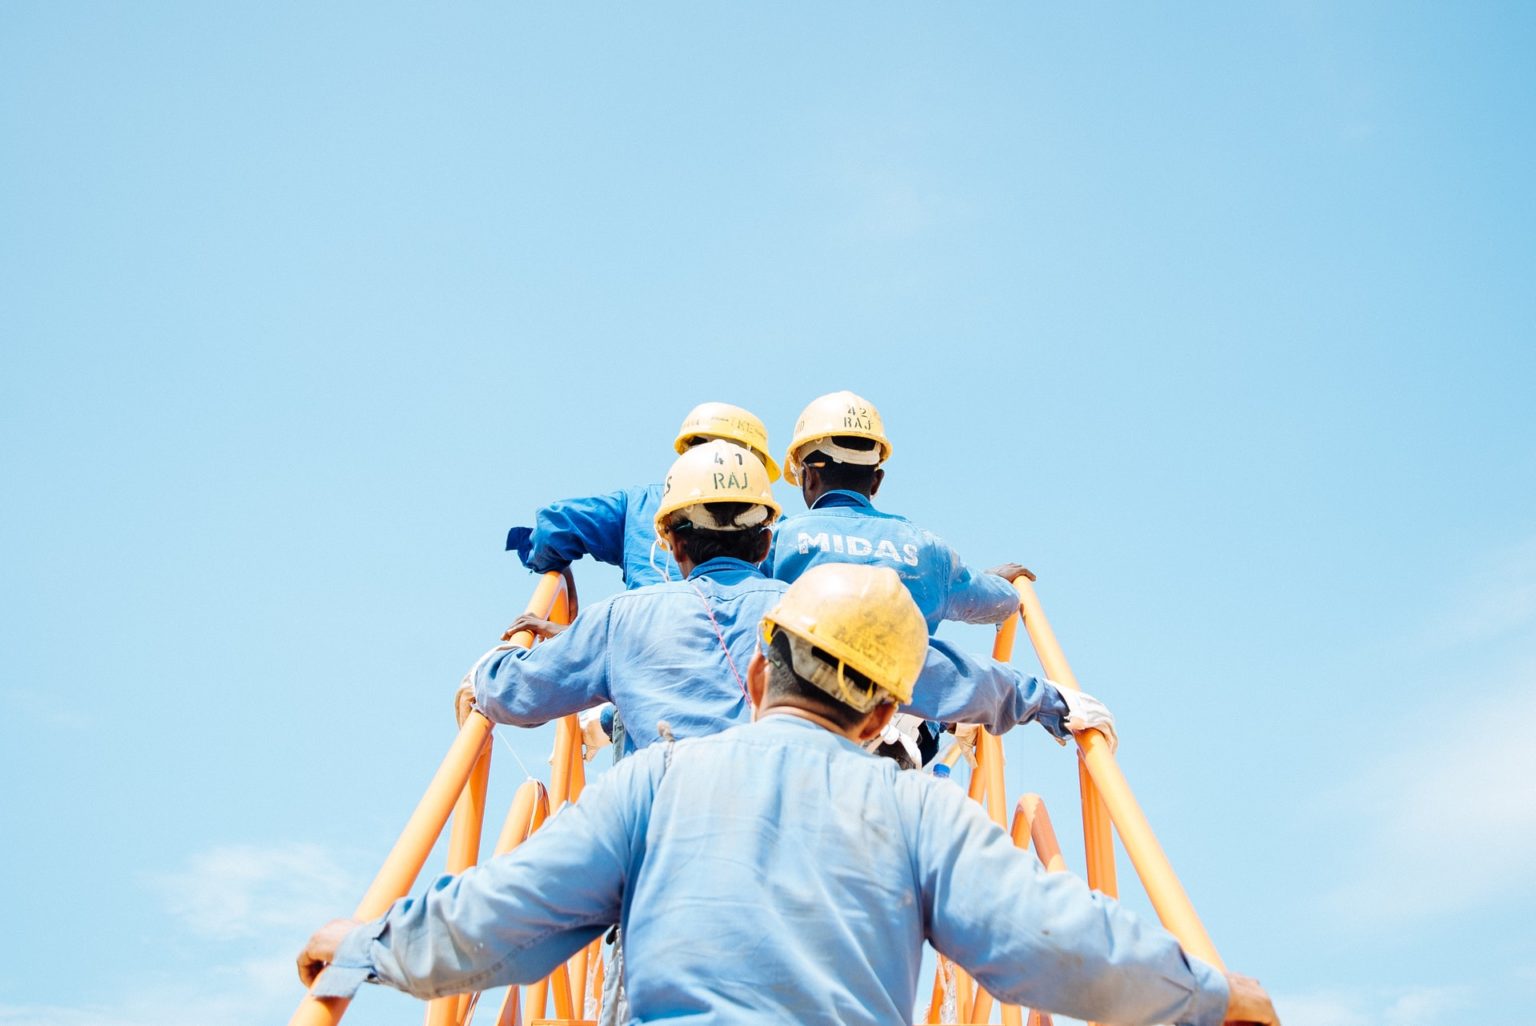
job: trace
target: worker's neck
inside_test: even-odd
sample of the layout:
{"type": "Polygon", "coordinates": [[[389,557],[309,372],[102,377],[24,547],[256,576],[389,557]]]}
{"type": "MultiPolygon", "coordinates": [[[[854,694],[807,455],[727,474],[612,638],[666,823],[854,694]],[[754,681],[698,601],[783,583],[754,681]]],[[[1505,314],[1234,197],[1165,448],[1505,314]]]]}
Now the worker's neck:
{"type": "Polygon", "coordinates": [[[814,508],[821,498],[833,491],[839,491],[850,494],[859,495],[868,500],[872,499],[871,493],[865,490],[845,487],[838,488],[824,487],[818,487],[814,489],[807,489],[805,494],[806,508],[814,508]]]}
{"type": "Polygon", "coordinates": [[[805,708],[781,702],[761,707],[756,711],[756,718],[760,719],[777,715],[794,717],[812,722],[835,734],[845,737],[856,743],[861,743],[865,721],[861,720],[850,726],[845,728],[824,716],[805,708]]]}

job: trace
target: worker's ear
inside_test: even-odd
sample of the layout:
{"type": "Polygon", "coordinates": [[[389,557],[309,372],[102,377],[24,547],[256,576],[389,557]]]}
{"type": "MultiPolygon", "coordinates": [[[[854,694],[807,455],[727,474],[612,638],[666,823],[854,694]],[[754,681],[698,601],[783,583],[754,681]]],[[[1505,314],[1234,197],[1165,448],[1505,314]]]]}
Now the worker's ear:
{"type": "Polygon", "coordinates": [[[878,467],[872,476],[869,494],[871,498],[876,495],[885,475],[883,467],[878,467]]]}
{"type": "Polygon", "coordinates": [[[753,708],[753,720],[756,721],[766,688],[767,672],[766,668],[767,664],[764,656],[760,649],[755,651],[748,665],[746,684],[749,698],[753,708]]]}
{"type": "Polygon", "coordinates": [[[820,473],[818,468],[800,463],[800,480],[802,496],[808,506],[821,492],[820,473]]]}
{"type": "Polygon", "coordinates": [[[859,725],[857,737],[858,742],[863,743],[869,741],[882,734],[896,712],[896,704],[892,702],[883,702],[871,710],[859,725]]]}
{"type": "Polygon", "coordinates": [[[750,561],[756,564],[761,564],[767,557],[771,549],[773,538],[773,533],[771,529],[765,528],[761,534],[760,543],[754,558],[750,561]]]}

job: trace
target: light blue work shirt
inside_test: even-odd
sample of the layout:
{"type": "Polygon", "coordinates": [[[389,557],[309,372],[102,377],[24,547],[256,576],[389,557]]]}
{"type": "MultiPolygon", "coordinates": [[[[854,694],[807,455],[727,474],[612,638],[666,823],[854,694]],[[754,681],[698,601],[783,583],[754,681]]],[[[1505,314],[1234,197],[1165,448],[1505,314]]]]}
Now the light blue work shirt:
{"type": "MultiPolygon", "coordinates": [[[[751,719],[744,678],[759,640],[760,622],[788,586],[742,560],[721,557],[697,566],[687,580],[626,591],[583,609],[565,631],[529,649],[515,647],[487,654],[474,670],[475,706],[494,722],[530,727],[609,701],[623,719],[625,752],[645,747],[659,738],[658,723],[666,720],[675,738],[707,736],[751,719]]],[[[935,720],[983,724],[997,734],[1034,719],[1057,737],[1065,737],[1066,703],[1053,685],[990,659],[977,660],[939,639],[932,639],[907,712],[935,720]]]]}
{"type": "Polygon", "coordinates": [[[661,484],[626,488],[600,496],[560,500],[536,511],[534,528],[514,527],[508,533],[506,549],[517,552],[524,566],[538,573],[562,570],[584,555],[621,568],[626,587],[633,588],[682,578],[673,556],[657,543],[653,520],[660,505],[663,489],[661,484]]]}
{"type": "Polygon", "coordinates": [[[350,931],[312,992],[317,996],[351,996],[365,979],[382,982],[424,998],[539,980],[615,922],[621,923],[631,1023],[911,1024],[925,938],[1005,1002],[1103,1022],[1219,1026],[1229,995],[1222,973],[1184,954],[1172,935],[1093,891],[1070,873],[1045,873],[1034,854],[1016,847],[957,786],[868,754],[846,739],[796,716],[774,715],[716,736],[660,746],[623,761],[514,852],[457,876],[441,876],[422,897],[398,900],[383,918],[350,931]]]}
{"type": "Polygon", "coordinates": [[[947,543],[901,516],[876,510],[868,497],[852,491],[833,490],[820,495],[811,509],[785,518],[776,526],[775,541],[764,569],[777,579],[792,582],[812,566],[829,562],[891,567],[895,569],[911,592],[933,633],[943,619],[971,623],[1000,623],[1019,608],[1019,597],[1011,583],[998,575],[970,570],[947,543]]]}

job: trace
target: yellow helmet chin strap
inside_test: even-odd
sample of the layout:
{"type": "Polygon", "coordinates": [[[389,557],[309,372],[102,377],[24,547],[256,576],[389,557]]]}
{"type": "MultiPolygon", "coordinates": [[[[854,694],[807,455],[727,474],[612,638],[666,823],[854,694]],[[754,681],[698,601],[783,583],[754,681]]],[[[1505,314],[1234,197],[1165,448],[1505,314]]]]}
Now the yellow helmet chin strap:
{"type": "Polygon", "coordinates": [[[791,665],[785,667],[772,643],[776,632],[776,625],[765,621],[763,628],[763,636],[768,645],[767,659],[846,705],[860,712],[867,712],[883,701],[896,701],[895,697],[873,680],[864,689],[847,679],[845,661],[821,650],[827,659],[818,658],[816,647],[790,632],[784,632],[787,638],[791,665]],[[835,659],[835,676],[831,663],[835,659]]]}

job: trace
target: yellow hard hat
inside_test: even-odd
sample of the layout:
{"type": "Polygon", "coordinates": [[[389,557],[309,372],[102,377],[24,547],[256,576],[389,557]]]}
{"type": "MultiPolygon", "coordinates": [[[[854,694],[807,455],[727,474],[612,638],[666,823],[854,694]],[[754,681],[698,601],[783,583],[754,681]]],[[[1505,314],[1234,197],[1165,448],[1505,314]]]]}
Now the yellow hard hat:
{"type": "Polygon", "coordinates": [[[689,448],[675,460],[666,478],[662,500],[654,521],[658,537],[667,545],[667,525],[680,511],[698,528],[720,531],[744,530],[772,524],[782,510],[772,496],[767,470],[760,459],[749,449],[725,440],[715,440],[689,448]],[[717,517],[708,507],[717,503],[748,503],[750,508],[730,518],[717,517]]]}
{"type": "Polygon", "coordinates": [[[763,639],[770,644],[776,628],[790,635],[795,673],[861,713],[888,699],[907,704],[926,658],[929,640],[926,620],[900,577],[891,568],[854,564],[826,563],[811,567],[786,590],[776,607],[763,619],[763,639]],[[846,679],[845,667],[864,676],[872,683],[866,688],[846,679]],[[826,655],[819,657],[811,649],[818,649],[826,655]]]}
{"type": "Polygon", "coordinates": [[[818,397],[800,413],[784,462],[784,476],[791,484],[798,484],[804,454],[813,447],[825,449],[842,462],[878,464],[889,458],[892,446],[885,434],[879,411],[865,399],[849,391],[841,391],[818,397]],[[876,448],[867,452],[837,448],[823,441],[836,436],[847,436],[870,439],[877,443],[876,448]],[[812,446],[820,441],[822,446],[812,446]]]}
{"type": "Polygon", "coordinates": [[[682,421],[675,443],[675,451],[680,454],[701,440],[722,439],[735,442],[753,451],[766,467],[770,482],[780,479],[780,469],[768,453],[768,436],[764,423],[752,413],[738,406],[717,402],[707,402],[695,407],[682,421]]]}

